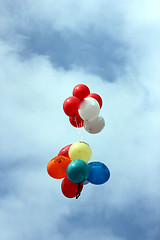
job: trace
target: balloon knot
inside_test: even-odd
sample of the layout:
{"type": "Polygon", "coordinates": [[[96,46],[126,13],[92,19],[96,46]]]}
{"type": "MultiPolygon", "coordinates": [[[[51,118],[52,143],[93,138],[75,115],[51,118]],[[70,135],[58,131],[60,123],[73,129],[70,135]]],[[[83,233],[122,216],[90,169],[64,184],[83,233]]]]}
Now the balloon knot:
{"type": "Polygon", "coordinates": [[[81,194],[81,192],[80,183],[78,183],[76,197],[77,200],[81,194]]]}
{"type": "Polygon", "coordinates": [[[78,199],[80,197],[80,193],[76,195],[76,199],[78,199]]]}

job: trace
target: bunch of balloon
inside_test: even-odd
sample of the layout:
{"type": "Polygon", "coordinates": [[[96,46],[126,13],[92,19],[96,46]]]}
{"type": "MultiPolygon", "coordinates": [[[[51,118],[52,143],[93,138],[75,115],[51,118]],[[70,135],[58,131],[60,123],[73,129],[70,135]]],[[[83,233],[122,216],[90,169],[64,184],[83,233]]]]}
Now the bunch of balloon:
{"type": "Polygon", "coordinates": [[[91,183],[97,185],[103,184],[109,180],[110,176],[110,171],[104,163],[100,162],[93,162],[87,163],[90,159],[92,155],[92,151],[89,145],[84,142],[80,141],[73,144],[68,145],[64,147],[59,151],[58,156],[54,157],[48,162],[47,169],[48,174],[53,178],[58,179],[63,179],[61,185],[61,190],[64,196],[68,198],[74,198],[74,197],[78,198],[80,195],[84,185],[91,183]]]}
{"type": "MultiPolygon", "coordinates": [[[[70,144],[64,147],[59,151],[58,155],[53,158],[48,162],[47,169],[48,174],[53,178],[58,179],[62,179],[61,190],[64,196],[68,198],[78,198],[80,195],[84,185],[91,183],[97,185],[103,184],[109,180],[110,176],[110,172],[108,168],[104,163],[100,162],[92,162],[88,163],[92,155],[92,151],[89,145],[86,142],[80,141],[73,144],[70,144]]],[[[84,126],[86,131],[93,134],[98,133],[104,128],[105,124],[104,118],[101,116],[99,116],[100,110],[102,106],[102,99],[99,95],[95,93],[91,93],[88,87],[84,84],[80,84],[75,86],[73,90],[73,95],[65,100],[63,104],[63,109],[66,114],[69,118],[70,123],[75,127],[79,128],[84,126]]]]}
{"type": "Polygon", "coordinates": [[[68,145],[61,149],[56,157],[53,158],[48,162],[47,169],[48,174],[53,178],[58,179],[63,179],[61,186],[62,193],[67,197],[70,198],[76,197],[77,198],[79,197],[81,192],[83,188],[83,183],[87,178],[89,174],[89,167],[87,163],[90,158],[91,158],[92,152],[91,148],[90,147],[87,143],[83,142],[76,142],[76,143],[68,145]]]}
{"type": "Polygon", "coordinates": [[[102,107],[102,99],[98,94],[94,93],[90,93],[90,92],[89,88],[85,85],[83,84],[79,84],[73,88],[73,96],[68,97],[64,102],[63,105],[63,109],[66,115],[69,116],[69,120],[72,125],[77,128],[84,127],[84,129],[88,132],[92,134],[95,134],[101,132],[105,125],[105,121],[103,117],[99,116],[100,112],[100,110],[102,107]]]}

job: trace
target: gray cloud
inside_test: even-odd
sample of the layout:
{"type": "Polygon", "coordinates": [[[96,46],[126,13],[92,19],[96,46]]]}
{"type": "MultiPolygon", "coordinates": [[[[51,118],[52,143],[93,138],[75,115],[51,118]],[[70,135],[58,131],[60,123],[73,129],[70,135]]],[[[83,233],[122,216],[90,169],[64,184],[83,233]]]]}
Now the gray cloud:
{"type": "MultiPolygon", "coordinates": [[[[41,19],[34,8],[34,13],[30,8],[30,4],[24,3],[29,12],[25,11],[25,7],[20,4],[21,11],[16,10],[12,12],[13,18],[13,22],[16,21],[16,28],[13,24],[13,28],[7,32],[4,30],[3,34],[4,40],[11,41],[13,45],[17,42],[21,43],[22,46],[19,52],[22,59],[30,57],[35,54],[48,56],[50,60],[56,67],[60,67],[69,70],[75,66],[82,67],[87,72],[98,75],[104,79],[110,82],[116,81],[116,79],[124,75],[125,75],[127,67],[130,63],[131,59],[129,53],[130,49],[129,42],[125,40],[121,34],[124,28],[123,17],[121,21],[118,20],[118,16],[116,16],[116,20],[108,14],[109,19],[105,19],[106,17],[105,13],[103,12],[104,19],[99,19],[100,11],[98,14],[97,22],[102,24],[102,21],[108,20],[103,24],[107,27],[104,31],[104,26],[100,27],[95,24],[95,18],[93,22],[88,18],[85,20],[90,22],[79,23],[80,16],[75,15],[73,20],[71,17],[67,25],[63,21],[59,26],[60,16],[59,4],[52,7],[55,12],[53,20],[49,18],[53,15],[47,15],[46,19],[41,19]],[[73,21],[77,21],[77,28],[71,26],[73,21]],[[19,17],[22,21],[17,21],[19,17]],[[56,13],[56,7],[58,8],[56,13]]],[[[13,7],[8,3],[7,8],[11,12],[13,7]]],[[[70,11],[67,7],[66,11],[63,9],[64,16],[70,11]]],[[[73,4],[74,8],[73,11],[77,10],[76,5],[73,4]]],[[[19,1],[16,1],[17,6],[19,6],[19,1]]],[[[12,26],[8,20],[8,25],[12,26]]],[[[71,6],[72,1],[68,4],[71,6]]]]}
{"type": "MultiPolygon", "coordinates": [[[[63,222],[59,223],[59,227],[63,236],[68,239],[72,239],[72,237],[77,235],[78,240],[83,236],[85,237],[89,235],[90,239],[94,238],[95,235],[101,237],[105,239],[119,238],[120,239],[149,239],[152,237],[154,239],[158,239],[160,233],[158,229],[156,224],[158,219],[155,216],[152,208],[152,204],[149,206],[144,204],[144,199],[139,199],[135,202],[130,202],[129,206],[125,207],[123,209],[115,209],[110,206],[107,201],[107,197],[103,196],[103,205],[100,201],[100,204],[97,197],[96,199],[97,201],[94,200],[94,192],[91,199],[90,197],[87,206],[83,205],[83,208],[80,209],[76,208],[72,209],[72,213],[64,218],[63,222]],[[109,235],[113,235],[112,237],[109,235]]],[[[96,188],[95,190],[95,196],[96,194],[96,188]]]]}
{"type": "Polygon", "coordinates": [[[119,77],[125,75],[126,69],[129,64],[131,60],[129,56],[129,48],[128,44],[120,40],[112,38],[101,31],[96,31],[89,29],[81,36],[77,34],[67,31],[60,33],[55,31],[51,31],[50,27],[46,26],[43,30],[39,31],[38,29],[32,33],[27,37],[26,44],[26,48],[20,54],[25,57],[29,57],[28,55],[36,54],[47,55],[54,66],[64,68],[65,70],[69,70],[76,66],[82,67],[87,72],[101,76],[103,79],[111,82],[115,81],[119,77]],[[46,36],[46,31],[48,32],[46,36]]]}

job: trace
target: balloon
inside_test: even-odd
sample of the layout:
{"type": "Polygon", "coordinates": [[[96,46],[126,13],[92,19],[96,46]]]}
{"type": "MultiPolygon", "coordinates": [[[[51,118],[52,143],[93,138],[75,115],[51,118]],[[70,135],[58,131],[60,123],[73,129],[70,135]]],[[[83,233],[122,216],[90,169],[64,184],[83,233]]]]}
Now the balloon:
{"type": "Polygon", "coordinates": [[[68,166],[66,171],[68,179],[73,182],[75,183],[79,183],[82,182],[87,179],[89,172],[89,168],[88,164],[81,160],[77,159],[77,160],[72,161],[68,166]]]}
{"type": "Polygon", "coordinates": [[[79,113],[77,116],[73,117],[69,117],[69,120],[70,122],[73,126],[78,128],[83,127],[83,123],[84,121],[79,115],[79,113]]]}
{"type": "Polygon", "coordinates": [[[64,156],[69,158],[68,152],[70,147],[71,147],[72,144],[71,144],[69,145],[68,145],[64,147],[59,151],[58,155],[59,157],[59,155],[64,156]]]}
{"type": "Polygon", "coordinates": [[[81,118],[86,121],[90,121],[93,120],[99,115],[100,109],[99,103],[95,99],[90,97],[86,97],[82,102],[80,105],[79,109],[78,111],[81,118]]]}
{"type": "Polygon", "coordinates": [[[105,125],[105,121],[103,117],[102,116],[98,116],[97,118],[91,121],[84,121],[84,127],[86,131],[92,134],[94,134],[98,133],[103,129],[105,125]]]}
{"type": "Polygon", "coordinates": [[[69,198],[73,198],[78,196],[82,190],[83,188],[83,183],[75,183],[71,181],[66,177],[65,177],[62,182],[61,187],[62,193],[63,193],[65,197],[69,198]]]}
{"type": "Polygon", "coordinates": [[[89,89],[86,85],[82,84],[78,84],[80,85],[75,86],[73,90],[73,96],[74,96],[80,99],[81,100],[82,100],[90,94],[90,90],[89,89]]]}
{"type": "Polygon", "coordinates": [[[97,185],[102,184],[106,182],[107,182],[110,177],[110,172],[106,165],[100,162],[91,162],[87,165],[89,166],[89,175],[87,179],[89,182],[97,185]]]}
{"type": "Polygon", "coordinates": [[[79,98],[72,96],[70,97],[69,97],[64,101],[63,105],[63,109],[67,116],[68,115],[70,117],[76,116],[78,113],[78,109],[80,105],[81,102],[79,98]]]}
{"type": "Polygon", "coordinates": [[[101,109],[102,106],[102,99],[98,94],[94,93],[90,93],[87,97],[91,97],[97,100],[100,106],[101,109]]]}
{"type": "Polygon", "coordinates": [[[57,156],[53,158],[48,162],[47,169],[47,171],[50,176],[56,179],[60,179],[65,177],[66,175],[66,171],[68,164],[72,161],[68,158],[63,156],[57,156]]]}
{"type": "Polygon", "coordinates": [[[92,152],[91,148],[90,147],[87,143],[80,141],[78,142],[77,142],[73,144],[72,145],[69,150],[69,156],[71,160],[75,160],[78,159],[82,160],[86,162],[91,158],[92,152]]]}
{"type": "Polygon", "coordinates": [[[90,181],[86,180],[83,182],[83,185],[87,185],[89,182],[90,181]]]}

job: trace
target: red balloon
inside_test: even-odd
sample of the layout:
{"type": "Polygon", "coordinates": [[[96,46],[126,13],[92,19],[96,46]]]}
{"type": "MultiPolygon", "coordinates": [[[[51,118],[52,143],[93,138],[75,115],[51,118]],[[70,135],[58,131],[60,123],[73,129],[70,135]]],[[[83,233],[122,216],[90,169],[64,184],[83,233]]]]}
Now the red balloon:
{"type": "Polygon", "coordinates": [[[100,106],[101,109],[102,106],[102,99],[98,94],[94,93],[90,93],[87,97],[91,97],[97,100],[100,106]]]}
{"type": "Polygon", "coordinates": [[[73,117],[69,117],[69,120],[70,122],[73,126],[78,128],[83,127],[84,123],[83,125],[84,121],[79,115],[79,113],[77,116],[73,117]]]}
{"type": "Polygon", "coordinates": [[[69,158],[68,152],[70,147],[71,147],[72,144],[71,144],[69,145],[68,145],[64,147],[59,151],[58,155],[59,157],[59,155],[64,156],[69,158]]]}
{"type": "Polygon", "coordinates": [[[89,95],[87,94],[90,94],[90,90],[89,89],[86,85],[82,84],[78,84],[80,85],[75,86],[73,90],[73,96],[74,96],[80,99],[81,100],[82,100],[89,95]]]}
{"type": "Polygon", "coordinates": [[[74,198],[75,196],[77,199],[80,194],[83,188],[83,183],[76,183],[72,182],[66,177],[65,177],[62,182],[61,187],[62,192],[65,197],[70,198],[74,198]]]}
{"type": "Polygon", "coordinates": [[[63,109],[67,116],[68,115],[70,117],[72,117],[78,114],[78,111],[80,103],[81,103],[80,99],[74,96],[70,96],[72,97],[68,97],[64,102],[63,105],[63,109]]]}

